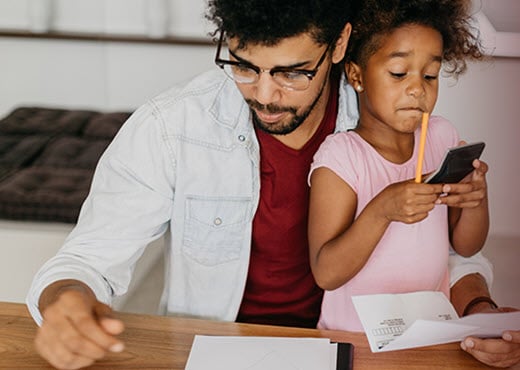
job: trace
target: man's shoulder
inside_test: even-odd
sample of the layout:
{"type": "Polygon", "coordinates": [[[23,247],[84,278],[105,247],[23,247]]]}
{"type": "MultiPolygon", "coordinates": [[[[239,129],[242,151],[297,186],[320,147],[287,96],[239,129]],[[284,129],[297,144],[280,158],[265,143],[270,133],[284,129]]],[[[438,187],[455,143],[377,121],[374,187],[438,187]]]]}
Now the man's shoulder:
{"type": "Polygon", "coordinates": [[[208,95],[215,96],[215,92],[221,89],[226,83],[226,76],[217,70],[209,70],[193,77],[179,82],[151,99],[151,101],[160,106],[163,105],[167,106],[177,101],[185,99],[199,99],[204,96],[208,95]]]}
{"type": "Polygon", "coordinates": [[[215,142],[219,136],[218,132],[224,133],[225,142],[217,145],[230,146],[227,141],[232,140],[227,136],[236,128],[242,128],[249,123],[248,118],[249,112],[244,99],[234,82],[227,77],[222,71],[215,70],[203,73],[176,85],[151,99],[137,110],[133,121],[137,125],[143,125],[157,127],[156,132],[162,135],[180,136],[189,138],[194,141],[215,142]]]}
{"type": "Polygon", "coordinates": [[[164,114],[177,113],[188,110],[192,113],[196,111],[201,112],[205,112],[213,116],[222,121],[235,121],[237,117],[244,108],[245,102],[243,97],[234,82],[227,77],[222,71],[215,69],[203,73],[181,83],[179,83],[150,100],[149,103],[153,110],[159,111],[164,114]]]}
{"type": "Polygon", "coordinates": [[[338,113],[337,120],[336,131],[344,131],[355,128],[357,124],[359,117],[357,98],[356,93],[350,84],[349,85],[344,75],[342,73],[339,83],[338,113]]]}

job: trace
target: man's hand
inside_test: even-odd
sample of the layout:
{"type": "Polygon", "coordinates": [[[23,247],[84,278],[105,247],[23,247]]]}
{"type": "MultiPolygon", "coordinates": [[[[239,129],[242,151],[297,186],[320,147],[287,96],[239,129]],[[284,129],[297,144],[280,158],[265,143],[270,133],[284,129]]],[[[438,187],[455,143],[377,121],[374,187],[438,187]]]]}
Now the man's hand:
{"type": "MultiPolygon", "coordinates": [[[[501,338],[490,338],[486,339],[471,337],[465,338],[461,343],[461,348],[470,354],[477,360],[487,365],[497,367],[510,367],[516,365],[514,369],[520,369],[520,331],[513,331],[509,330],[504,332],[501,338]]],[[[450,299],[458,314],[462,315],[470,301],[476,297],[490,297],[489,290],[483,276],[477,273],[473,273],[464,276],[453,285],[450,291],[450,299]]],[[[474,305],[468,310],[468,314],[506,312],[517,311],[516,309],[507,307],[495,308],[488,302],[484,301],[474,305]]]]}
{"type": "MultiPolygon", "coordinates": [[[[520,365],[520,331],[507,331],[502,334],[502,338],[485,339],[470,337],[465,338],[461,343],[461,348],[486,365],[503,368],[511,367],[515,365],[520,365]]],[[[490,312],[505,312],[516,311],[516,309],[501,307],[503,308],[491,309],[489,308],[479,313],[490,312]]],[[[514,368],[520,368],[519,366],[514,368]]]]}
{"type": "Polygon", "coordinates": [[[35,340],[35,346],[38,353],[52,365],[59,369],[77,369],[88,366],[102,358],[109,352],[121,352],[124,348],[124,344],[114,337],[124,331],[124,324],[119,320],[111,318],[112,310],[106,305],[98,301],[90,289],[80,282],[76,282],[72,285],[60,285],[59,281],[55,286],[51,285],[43,292],[40,301],[40,305],[42,312],[43,322],[37,333],[35,340]]]}

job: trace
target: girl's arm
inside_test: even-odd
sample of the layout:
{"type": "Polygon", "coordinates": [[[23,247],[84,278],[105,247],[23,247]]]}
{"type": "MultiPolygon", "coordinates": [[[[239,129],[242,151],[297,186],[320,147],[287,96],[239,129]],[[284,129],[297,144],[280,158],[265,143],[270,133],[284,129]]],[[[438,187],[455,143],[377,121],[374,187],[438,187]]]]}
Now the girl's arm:
{"type": "Polygon", "coordinates": [[[390,185],[369,202],[356,219],[357,196],[353,189],[331,170],[327,168],[319,167],[311,173],[311,183],[309,221],[310,264],[317,284],[324,289],[329,290],[335,289],[344,284],[356,275],[366,263],[389,225],[393,221],[415,223],[427,217],[429,211],[435,206],[435,202],[442,188],[441,184],[415,184],[412,180],[390,185]]]}
{"type": "MultiPolygon", "coordinates": [[[[481,250],[486,240],[489,228],[489,215],[487,191],[486,174],[488,167],[486,163],[478,160],[474,162],[475,169],[469,177],[464,183],[470,185],[469,191],[459,193],[445,198],[453,198],[447,203],[449,207],[448,212],[450,232],[450,240],[453,247],[457,253],[465,257],[469,257],[481,250]]],[[[445,185],[448,193],[454,185],[445,185]]]]}
{"type": "Polygon", "coordinates": [[[389,221],[370,212],[369,205],[354,223],[357,205],[357,196],[350,186],[328,168],[320,167],[313,171],[311,178],[311,184],[309,218],[309,233],[310,263],[317,284],[324,289],[331,290],[340,286],[349,280],[363,267],[388,226],[389,221]]]}

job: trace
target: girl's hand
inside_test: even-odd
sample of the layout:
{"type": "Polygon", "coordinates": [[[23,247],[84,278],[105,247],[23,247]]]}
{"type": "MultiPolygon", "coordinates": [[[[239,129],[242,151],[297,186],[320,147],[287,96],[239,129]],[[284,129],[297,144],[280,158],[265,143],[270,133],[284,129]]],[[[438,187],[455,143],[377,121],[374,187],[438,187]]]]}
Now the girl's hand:
{"type": "Polygon", "coordinates": [[[412,180],[409,180],[392,184],[387,187],[375,197],[373,201],[382,216],[386,218],[389,222],[396,221],[410,224],[418,222],[425,219],[438,202],[439,197],[443,190],[443,184],[432,184],[416,183],[412,180]]]}
{"type": "Polygon", "coordinates": [[[473,162],[474,170],[460,182],[456,184],[447,184],[443,185],[442,191],[447,195],[440,198],[440,202],[451,207],[462,208],[475,208],[481,205],[482,202],[487,199],[487,189],[486,174],[488,171],[488,165],[481,160],[475,159],[473,162]]]}

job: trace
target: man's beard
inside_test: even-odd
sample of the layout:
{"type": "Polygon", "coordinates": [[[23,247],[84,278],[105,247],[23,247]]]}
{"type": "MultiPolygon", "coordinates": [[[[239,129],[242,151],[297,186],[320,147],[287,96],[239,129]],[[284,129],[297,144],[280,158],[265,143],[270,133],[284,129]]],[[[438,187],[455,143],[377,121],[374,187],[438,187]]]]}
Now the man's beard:
{"type": "Polygon", "coordinates": [[[269,134],[280,135],[285,135],[290,133],[300,126],[310,113],[310,109],[308,109],[300,115],[296,115],[297,109],[293,107],[288,107],[284,108],[272,105],[273,104],[263,105],[251,100],[246,100],[250,108],[252,115],[254,125],[261,130],[269,134]],[[260,120],[253,107],[259,110],[271,113],[290,112],[293,117],[288,123],[266,123],[260,120]]]}
{"type": "Polygon", "coordinates": [[[296,114],[298,108],[292,107],[280,107],[272,104],[264,105],[259,103],[255,100],[249,99],[245,99],[250,108],[252,115],[254,125],[261,130],[269,134],[278,135],[286,135],[296,130],[305,121],[316,105],[323,93],[327,81],[324,82],[315,100],[308,106],[304,112],[300,114],[296,114]],[[274,124],[261,121],[253,108],[274,114],[282,112],[288,112],[293,115],[292,119],[286,123],[280,123],[274,124]]]}

